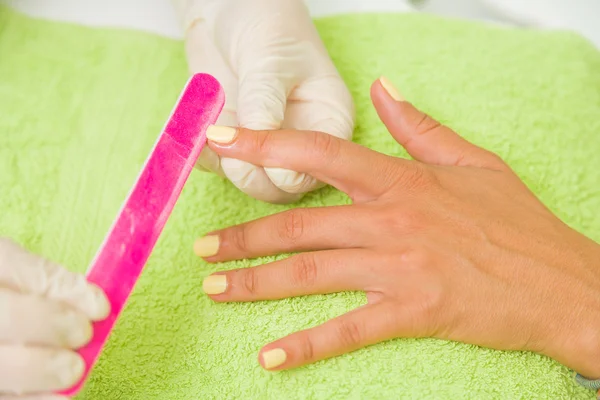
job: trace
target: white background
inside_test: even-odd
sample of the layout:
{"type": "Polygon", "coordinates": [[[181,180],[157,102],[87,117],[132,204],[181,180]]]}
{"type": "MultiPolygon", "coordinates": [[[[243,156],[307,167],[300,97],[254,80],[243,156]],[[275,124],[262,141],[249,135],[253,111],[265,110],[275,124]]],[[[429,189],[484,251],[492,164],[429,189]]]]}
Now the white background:
{"type": "MultiPolygon", "coordinates": [[[[600,48],[600,0],[413,0],[419,10],[431,13],[456,17],[540,27],[572,29],[589,38],[600,48]]],[[[68,21],[94,26],[124,27],[142,30],[177,38],[181,37],[181,30],[169,0],[0,0],[0,3],[5,3],[30,15],[50,19],[68,21]]],[[[349,12],[384,11],[410,11],[409,0],[306,0],[314,16],[318,16],[349,12]]]]}

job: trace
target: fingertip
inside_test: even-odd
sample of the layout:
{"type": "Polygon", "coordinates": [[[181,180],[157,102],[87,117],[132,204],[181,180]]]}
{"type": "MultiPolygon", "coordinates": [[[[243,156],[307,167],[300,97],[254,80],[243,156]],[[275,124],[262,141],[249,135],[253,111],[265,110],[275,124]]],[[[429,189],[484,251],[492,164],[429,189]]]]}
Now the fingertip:
{"type": "Polygon", "coordinates": [[[85,372],[86,365],[83,357],[74,351],[58,350],[48,358],[46,368],[53,373],[54,385],[58,390],[64,390],[70,388],[82,378],[85,372]]]}
{"type": "Polygon", "coordinates": [[[381,77],[372,84],[371,89],[371,98],[374,106],[380,118],[388,127],[390,123],[397,124],[397,120],[403,116],[400,110],[410,104],[399,93],[389,81],[386,77],[381,77]]]}
{"type": "Polygon", "coordinates": [[[65,331],[66,344],[68,348],[75,349],[82,348],[90,342],[93,336],[93,327],[91,322],[82,313],[73,311],[74,312],[67,313],[62,319],[62,327],[65,331]]]}
{"type": "Polygon", "coordinates": [[[372,98],[376,98],[382,100],[397,102],[405,102],[406,100],[404,96],[400,92],[390,79],[384,76],[382,76],[374,82],[371,86],[371,94],[372,98]]]}
{"type": "Polygon", "coordinates": [[[88,309],[88,317],[93,321],[101,321],[105,319],[109,316],[111,309],[110,303],[108,298],[104,291],[97,285],[93,283],[88,283],[90,294],[90,301],[88,309]]]}

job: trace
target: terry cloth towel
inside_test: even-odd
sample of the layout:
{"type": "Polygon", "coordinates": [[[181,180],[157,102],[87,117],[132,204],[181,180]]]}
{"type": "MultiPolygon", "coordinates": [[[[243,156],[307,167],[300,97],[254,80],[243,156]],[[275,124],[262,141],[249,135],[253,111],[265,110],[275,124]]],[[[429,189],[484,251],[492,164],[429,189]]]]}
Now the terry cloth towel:
{"type": "MultiPolygon", "coordinates": [[[[215,304],[202,293],[201,280],[213,271],[265,263],[269,258],[210,266],[192,254],[193,239],[209,231],[290,208],[264,204],[240,194],[228,181],[199,171],[191,176],[141,279],[80,399],[97,400],[291,399],[593,399],[593,392],[577,387],[569,370],[544,356],[521,352],[500,352],[442,340],[394,340],[324,362],[291,371],[276,373],[265,372],[257,365],[257,352],[262,345],[292,332],[316,325],[364,303],[364,294],[351,293],[248,304],[215,304]]],[[[0,234],[15,238],[31,250],[83,272],[97,250],[188,76],[181,42],[123,30],[100,30],[30,19],[0,7],[0,234]]],[[[406,156],[378,120],[369,100],[369,84],[382,74],[394,81],[408,99],[474,142],[502,155],[548,206],[569,224],[598,241],[600,236],[600,55],[594,47],[574,34],[522,31],[418,15],[351,15],[317,20],[318,29],[355,98],[358,119],[355,140],[388,155],[406,156]]],[[[320,206],[348,203],[347,196],[328,188],[306,196],[297,206],[320,206]]]]}

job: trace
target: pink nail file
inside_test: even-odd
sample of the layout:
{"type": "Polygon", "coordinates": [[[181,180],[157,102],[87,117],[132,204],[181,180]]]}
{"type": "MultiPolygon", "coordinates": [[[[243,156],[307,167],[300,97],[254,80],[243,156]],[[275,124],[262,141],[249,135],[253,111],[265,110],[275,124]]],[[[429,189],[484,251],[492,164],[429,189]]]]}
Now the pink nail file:
{"type": "Polygon", "coordinates": [[[59,394],[70,396],[77,394],[82,387],[108,338],[116,321],[136,283],[196,161],[206,143],[206,130],[208,126],[215,123],[224,105],[225,97],[223,90],[215,78],[206,74],[196,74],[187,83],[164,128],[143,167],[139,176],[90,267],[87,273],[88,281],[96,284],[104,290],[111,304],[111,312],[107,319],[93,324],[93,337],[90,343],[78,351],[86,365],[84,376],[75,386],[59,394]]]}

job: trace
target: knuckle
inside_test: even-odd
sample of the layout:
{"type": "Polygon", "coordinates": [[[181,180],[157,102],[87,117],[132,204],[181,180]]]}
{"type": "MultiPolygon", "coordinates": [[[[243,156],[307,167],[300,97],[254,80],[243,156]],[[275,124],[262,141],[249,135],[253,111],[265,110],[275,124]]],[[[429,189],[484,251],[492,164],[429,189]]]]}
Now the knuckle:
{"type": "Polygon", "coordinates": [[[401,263],[404,270],[417,285],[411,290],[410,303],[410,308],[411,319],[414,323],[413,330],[421,336],[430,336],[434,335],[438,328],[439,318],[447,307],[448,305],[445,286],[436,268],[435,261],[430,251],[423,248],[415,247],[404,251],[401,256],[401,263]]]}
{"type": "Polygon", "coordinates": [[[248,294],[253,295],[257,293],[258,289],[258,276],[254,268],[250,268],[243,271],[242,284],[243,288],[248,294]]]}
{"type": "Polygon", "coordinates": [[[444,306],[440,292],[435,292],[431,291],[423,291],[418,307],[415,310],[415,320],[417,324],[416,330],[419,336],[436,336],[436,334],[439,330],[440,322],[439,317],[444,310],[444,306]]]}
{"type": "Polygon", "coordinates": [[[259,153],[268,153],[271,146],[273,131],[257,131],[253,136],[253,146],[255,150],[259,153]]]}
{"type": "Polygon", "coordinates": [[[404,190],[414,190],[418,189],[421,190],[429,187],[433,187],[437,182],[437,179],[433,171],[418,163],[414,163],[411,168],[400,168],[398,174],[396,177],[396,185],[400,187],[404,190]]]}
{"type": "Polygon", "coordinates": [[[404,210],[394,210],[390,218],[387,212],[387,220],[383,220],[385,224],[387,224],[389,230],[395,233],[402,232],[414,232],[422,230],[425,228],[426,220],[424,216],[420,211],[412,209],[408,209],[404,210]]]}
{"type": "Polygon", "coordinates": [[[405,268],[417,271],[422,271],[428,268],[431,264],[431,258],[428,251],[422,247],[415,246],[405,249],[400,256],[400,259],[403,266],[405,268]]]}
{"type": "Polygon", "coordinates": [[[363,341],[363,335],[362,331],[360,327],[356,322],[352,321],[345,320],[341,320],[337,326],[337,334],[340,342],[346,347],[351,348],[355,348],[360,346],[363,341]]]}
{"type": "Polygon", "coordinates": [[[302,254],[295,257],[292,268],[292,283],[298,287],[309,287],[313,286],[317,279],[318,274],[318,270],[314,256],[309,253],[302,254]]]}
{"type": "Polygon", "coordinates": [[[295,209],[286,212],[282,216],[281,224],[279,224],[278,235],[281,240],[285,242],[295,242],[304,235],[305,227],[306,214],[305,210],[299,209],[295,209]]]}
{"type": "Polygon", "coordinates": [[[314,358],[314,345],[311,338],[308,334],[304,334],[302,339],[301,340],[300,350],[300,354],[303,360],[306,361],[312,361],[314,358]]]}
{"type": "Polygon", "coordinates": [[[309,132],[310,140],[307,142],[310,147],[308,150],[316,157],[325,161],[331,161],[329,160],[334,159],[338,156],[340,149],[340,143],[339,139],[331,135],[325,133],[319,132],[309,132]]]}
{"type": "Polygon", "coordinates": [[[241,226],[236,227],[231,231],[230,236],[231,241],[234,248],[243,253],[246,253],[248,249],[247,244],[247,228],[243,225],[239,225],[241,226]]]}
{"type": "Polygon", "coordinates": [[[415,126],[415,130],[416,134],[420,135],[424,135],[432,132],[436,130],[442,126],[438,121],[432,118],[428,114],[423,114],[421,118],[416,122],[415,126]]]}

